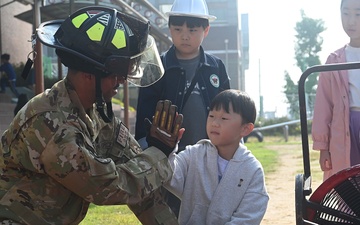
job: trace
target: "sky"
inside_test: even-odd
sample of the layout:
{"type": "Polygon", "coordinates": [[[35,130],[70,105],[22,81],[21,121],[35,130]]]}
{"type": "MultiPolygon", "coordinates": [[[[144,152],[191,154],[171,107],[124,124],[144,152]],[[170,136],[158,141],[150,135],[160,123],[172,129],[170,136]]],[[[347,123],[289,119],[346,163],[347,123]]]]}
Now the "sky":
{"type": "Polygon", "coordinates": [[[285,84],[284,73],[287,70],[296,84],[302,73],[296,65],[295,54],[296,32],[295,30],[296,22],[301,21],[301,9],[303,9],[306,16],[315,19],[323,19],[326,30],[321,35],[323,39],[322,51],[319,54],[321,63],[324,64],[328,55],[333,51],[348,43],[348,38],[341,26],[340,9],[340,0],[241,0],[239,3],[239,13],[248,13],[249,17],[249,69],[245,71],[245,90],[255,100],[258,111],[260,107],[259,95],[263,95],[264,112],[271,111],[275,111],[276,117],[286,116],[287,109],[286,98],[282,91],[285,84]]]}

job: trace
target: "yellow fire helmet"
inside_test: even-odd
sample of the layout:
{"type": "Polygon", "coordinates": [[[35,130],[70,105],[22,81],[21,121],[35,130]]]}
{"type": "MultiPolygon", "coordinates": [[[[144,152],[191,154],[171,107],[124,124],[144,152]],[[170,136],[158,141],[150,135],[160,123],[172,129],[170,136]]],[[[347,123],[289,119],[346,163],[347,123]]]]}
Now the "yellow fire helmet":
{"type": "Polygon", "coordinates": [[[37,30],[37,36],[42,43],[51,47],[56,48],[56,52],[65,66],[82,71],[91,73],[100,78],[113,74],[117,74],[122,76],[132,83],[139,86],[148,86],[160,79],[164,72],[154,38],[149,33],[150,26],[149,22],[123,13],[111,8],[95,6],[91,6],[80,9],[64,20],[55,20],[42,23],[37,30]]]}

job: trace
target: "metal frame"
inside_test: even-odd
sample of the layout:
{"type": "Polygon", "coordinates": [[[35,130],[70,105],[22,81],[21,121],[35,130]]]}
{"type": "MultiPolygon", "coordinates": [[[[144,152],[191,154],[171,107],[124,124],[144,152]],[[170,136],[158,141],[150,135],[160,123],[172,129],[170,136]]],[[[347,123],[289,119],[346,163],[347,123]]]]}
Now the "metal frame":
{"type": "Polygon", "coordinates": [[[305,219],[304,218],[307,208],[311,208],[320,210],[324,212],[328,212],[339,215],[341,217],[358,222],[360,218],[352,218],[346,215],[342,215],[341,212],[329,209],[318,204],[310,201],[306,198],[312,193],[311,184],[311,173],[310,162],[309,145],[307,128],[307,116],[305,96],[305,82],[308,76],[314,73],[318,72],[333,71],[345,70],[360,69],[360,62],[354,62],[350,63],[346,63],[330,64],[314,66],[307,69],[301,76],[299,80],[298,87],[299,100],[300,112],[300,119],[302,142],[303,164],[304,174],[297,174],[295,181],[295,197],[296,219],[296,225],[302,225],[306,224],[311,225],[316,225],[317,223],[312,222],[305,219]]]}

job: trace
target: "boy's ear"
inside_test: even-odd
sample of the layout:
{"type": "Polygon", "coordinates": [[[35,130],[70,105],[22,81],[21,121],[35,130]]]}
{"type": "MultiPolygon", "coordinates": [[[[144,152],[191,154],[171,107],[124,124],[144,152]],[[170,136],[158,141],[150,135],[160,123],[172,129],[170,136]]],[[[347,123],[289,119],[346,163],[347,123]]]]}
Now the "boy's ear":
{"type": "Polygon", "coordinates": [[[207,26],[204,30],[204,38],[208,35],[210,28],[210,26],[207,26]]]}
{"type": "Polygon", "coordinates": [[[254,128],[254,124],[252,123],[246,123],[245,125],[244,123],[243,130],[243,135],[242,135],[243,137],[247,136],[252,132],[254,128]]]}

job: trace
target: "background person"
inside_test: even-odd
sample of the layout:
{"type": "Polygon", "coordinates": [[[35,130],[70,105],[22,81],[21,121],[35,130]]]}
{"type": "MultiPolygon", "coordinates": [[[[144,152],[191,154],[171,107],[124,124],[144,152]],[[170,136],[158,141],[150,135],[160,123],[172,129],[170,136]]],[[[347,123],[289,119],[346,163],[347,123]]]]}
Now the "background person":
{"type": "MultiPolygon", "coordinates": [[[[320,73],[316,95],[312,127],[313,149],[320,150],[320,156],[319,163],[321,168],[324,172],[324,180],[341,170],[360,163],[360,69],[352,70],[330,71],[320,73]]],[[[360,1],[356,0],[341,0],[341,19],[343,28],[345,32],[349,37],[349,43],[329,55],[325,64],[351,62],[356,62],[360,60],[360,17],[358,16],[360,11],[360,1]]]]}
{"type": "MultiPolygon", "coordinates": [[[[69,68],[65,78],[32,99],[19,111],[1,139],[0,150],[1,189],[0,196],[0,221],[4,224],[78,224],[85,218],[90,202],[99,205],[112,205],[127,204],[143,224],[177,224],[176,217],[158,195],[158,188],[169,179],[172,173],[167,157],[171,151],[153,146],[143,151],[122,122],[113,115],[111,104],[112,97],[117,93],[119,85],[132,78],[143,78],[131,81],[147,84],[155,81],[163,74],[142,74],[143,68],[146,64],[158,65],[160,73],[162,67],[154,40],[149,34],[149,23],[109,8],[101,7],[88,7],[79,10],[64,20],[56,20],[43,23],[37,30],[37,37],[44,44],[54,48],[62,63],[69,68]]],[[[153,144],[162,143],[154,141],[153,144]]]]}
{"type": "Polygon", "coordinates": [[[5,93],[6,89],[6,86],[9,86],[14,95],[18,98],[19,94],[16,88],[16,74],[14,69],[10,62],[10,55],[6,53],[1,55],[1,61],[0,72],[4,72],[4,73],[1,77],[0,82],[0,86],[1,88],[0,93],[5,93]]]}

